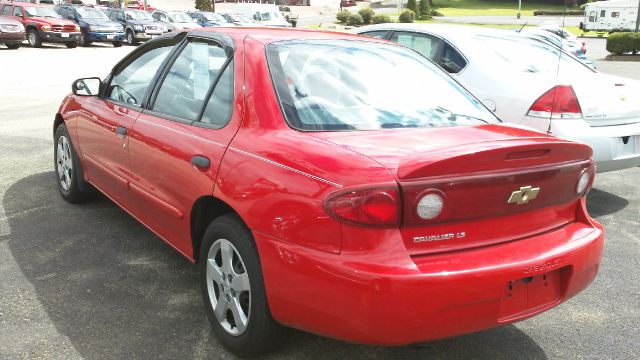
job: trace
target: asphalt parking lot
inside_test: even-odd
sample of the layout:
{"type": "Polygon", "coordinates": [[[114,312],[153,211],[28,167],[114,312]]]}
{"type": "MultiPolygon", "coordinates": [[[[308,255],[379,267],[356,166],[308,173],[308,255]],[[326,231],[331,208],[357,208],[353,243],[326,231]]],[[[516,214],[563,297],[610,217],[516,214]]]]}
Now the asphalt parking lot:
{"type": "MultiPolygon", "coordinates": [[[[75,206],[65,203],[58,194],[53,169],[52,121],[58,106],[75,78],[90,76],[105,76],[113,65],[133,48],[96,45],[90,48],[69,49],[55,46],[38,49],[25,48],[15,51],[0,48],[0,241],[0,359],[103,359],[107,358],[148,359],[233,359],[212,336],[201,301],[196,268],[114,204],[100,196],[90,203],[75,206]]],[[[294,331],[286,347],[268,358],[275,359],[640,359],[640,181],[640,167],[617,172],[600,174],[588,198],[590,212],[606,229],[605,253],[598,277],[590,288],[562,305],[532,319],[489,331],[409,347],[393,348],[356,345],[294,331]]],[[[640,79],[640,63],[599,62],[598,67],[604,72],[640,79]]],[[[593,48],[600,46],[604,43],[595,39],[593,48]]]]}

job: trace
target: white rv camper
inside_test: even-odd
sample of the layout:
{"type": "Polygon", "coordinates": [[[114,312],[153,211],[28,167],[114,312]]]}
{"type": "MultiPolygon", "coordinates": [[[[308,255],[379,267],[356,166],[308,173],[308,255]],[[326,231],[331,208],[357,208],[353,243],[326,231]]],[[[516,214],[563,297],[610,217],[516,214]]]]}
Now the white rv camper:
{"type": "Polygon", "coordinates": [[[580,29],[584,31],[599,31],[612,33],[613,32],[634,31],[636,26],[638,6],[638,0],[612,0],[608,1],[599,1],[586,4],[584,21],[580,23],[580,29]]]}

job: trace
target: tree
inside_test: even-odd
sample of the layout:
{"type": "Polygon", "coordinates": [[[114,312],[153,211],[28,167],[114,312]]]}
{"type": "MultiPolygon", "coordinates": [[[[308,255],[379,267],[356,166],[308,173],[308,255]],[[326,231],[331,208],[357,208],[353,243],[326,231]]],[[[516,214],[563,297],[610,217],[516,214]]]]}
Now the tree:
{"type": "Polygon", "coordinates": [[[202,11],[209,11],[213,12],[214,10],[214,4],[212,0],[195,0],[195,8],[202,11]]]}
{"type": "Polygon", "coordinates": [[[416,18],[419,18],[419,11],[416,0],[408,0],[406,8],[413,11],[415,15],[416,18]]]}
{"type": "Polygon", "coordinates": [[[419,15],[416,17],[420,20],[427,20],[431,19],[431,9],[428,0],[420,0],[419,3],[419,15]]]}

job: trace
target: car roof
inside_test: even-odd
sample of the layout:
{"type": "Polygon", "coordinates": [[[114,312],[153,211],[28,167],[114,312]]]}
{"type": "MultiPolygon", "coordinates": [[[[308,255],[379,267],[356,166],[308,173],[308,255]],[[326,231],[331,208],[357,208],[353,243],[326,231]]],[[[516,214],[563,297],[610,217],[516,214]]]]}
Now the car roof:
{"type": "Polygon", "coordinates": [[[289,40],[336,40],[341,39],[383,43],[392,44],[387,41],[340,32],[323,31],[319,30],[295,28],[296,29],[288,28],[264,27],[255,26],[257,27],[229,27],[201,28],[190,30],[197,31],[202,35],[208,32],[227,35],[237,39],[238,38],[250,37],[264,44],[280,41],[289,40]]]}
{"type": "Polygon", "coordinates": [[[444,24],[407,23],[384,23],[386,24],[381,24],[366,26],[357,29],[354,33],[359,33],[378,30],[394,30],[399,31],[428,32],[449,39],[467,39],[472,36],[478,35],[501,36],[509,35],[518,33],[511,30],[503,29],[487,28],[475,26],[444,24]]]}
{"type": "Polygon", "coordinates": [[[38,3],[22,2],[14,2],[10,3],[6,3],[4,4],[10,5],[14,5],[18,6],[19,5],[21,6],[38,7],[54,8],[53,4],[42,4],[38,3]]]}

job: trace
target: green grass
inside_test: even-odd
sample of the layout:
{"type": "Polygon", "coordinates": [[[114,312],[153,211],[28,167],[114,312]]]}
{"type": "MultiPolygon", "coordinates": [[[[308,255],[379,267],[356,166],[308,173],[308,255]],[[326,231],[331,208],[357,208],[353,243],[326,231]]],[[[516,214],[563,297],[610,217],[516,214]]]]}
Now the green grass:
{"type": "MultiPolygon", "coordinates": [[[[434,0],[434,7],[445,16],[516,16],[518,12],[518,4],[517,0],[513,0],[509,2],[487,1],[481,0],[434,0]]],[[[558,4],[545,4],[528,2],[523,0],[521,16],[533,16],[533,11],[539,9],[564,10],[564,5],[558,4]]]]}

